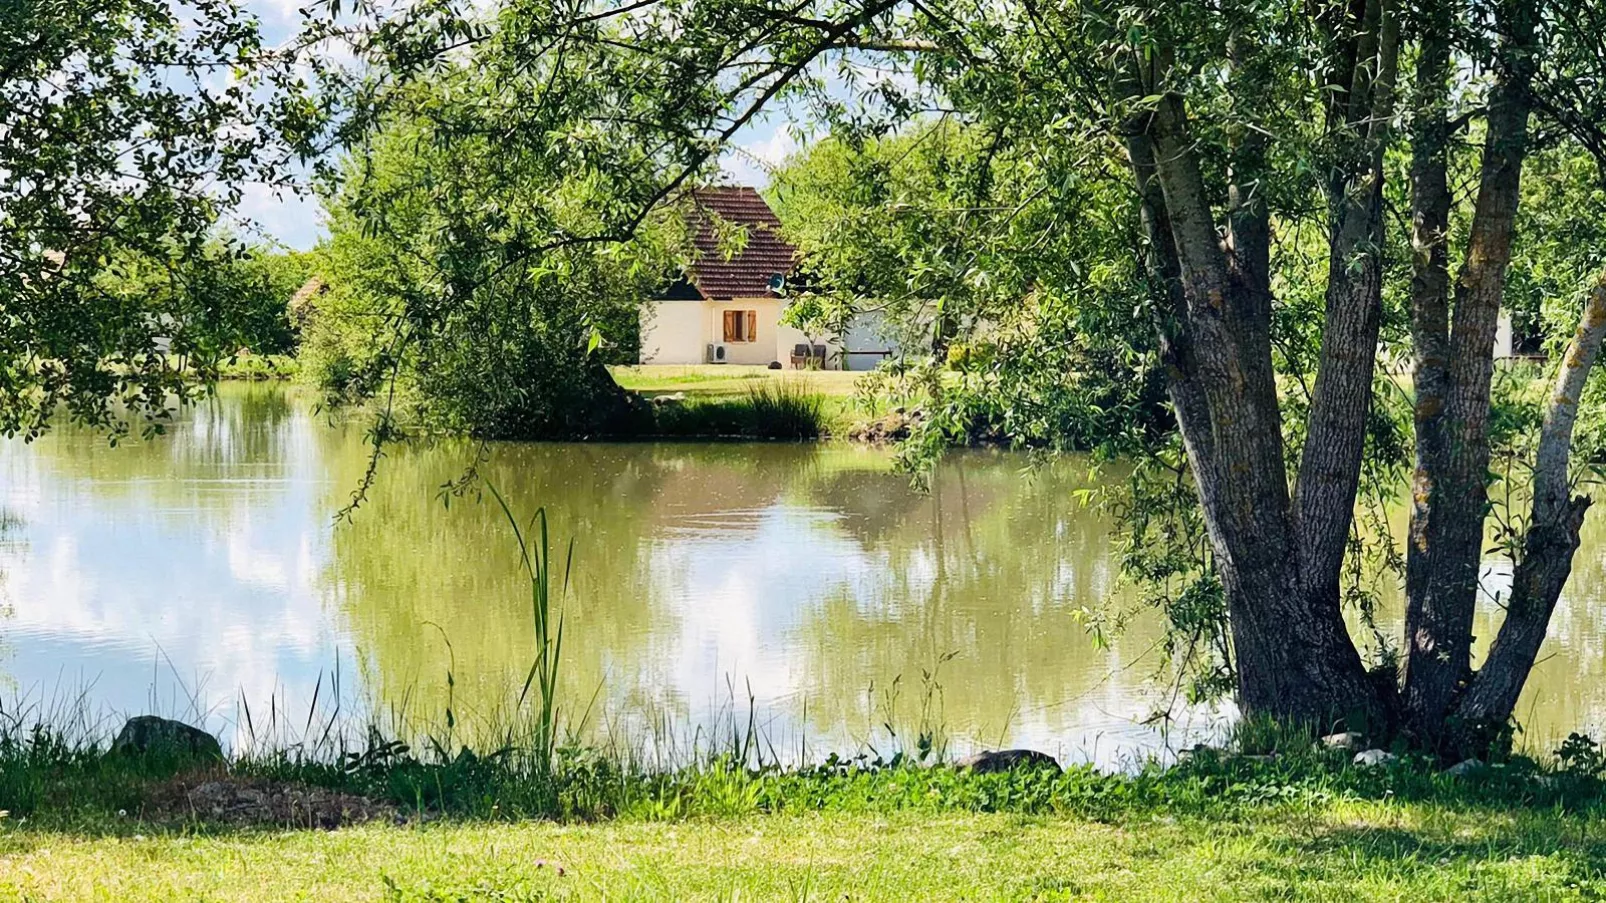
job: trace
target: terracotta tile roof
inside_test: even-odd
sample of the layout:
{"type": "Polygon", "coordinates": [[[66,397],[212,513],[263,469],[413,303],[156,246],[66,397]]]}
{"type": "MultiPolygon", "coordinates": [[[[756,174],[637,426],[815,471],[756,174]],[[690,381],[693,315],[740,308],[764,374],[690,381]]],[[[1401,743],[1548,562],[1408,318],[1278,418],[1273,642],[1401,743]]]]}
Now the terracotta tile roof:
{"type": "Polygon", "coordinates": [[[716,301],[747,297],[766,297],[772,295],[771,282],[775,274],[789,275],[797,263],[797,249],[779,237],[780,221],[755,189],[748,187],[710,187],[693,192],[694,209],[692,223],[696,256],[690,275],[691,282],[705,298],[716,301]],[[725,253],[729,246],[722,248],[715,226],[716,216],[727,237],[732,226],[745,227],[746,243],[739,252],[727,259],[725,253]]]}

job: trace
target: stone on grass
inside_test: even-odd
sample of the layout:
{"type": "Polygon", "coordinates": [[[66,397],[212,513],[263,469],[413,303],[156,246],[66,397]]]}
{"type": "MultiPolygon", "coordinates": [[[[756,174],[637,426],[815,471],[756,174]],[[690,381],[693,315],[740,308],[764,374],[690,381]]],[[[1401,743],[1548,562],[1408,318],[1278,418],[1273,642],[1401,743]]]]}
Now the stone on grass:
{"type": "Polygon", "coordinates": [[[996,751],[986,751],[962,758],[955,763],[958,768],[978,773],[988,773],[1003,772],[1023,768],[1035,769],[1040,768],[1051,769],[1056,773],[1062,770],[1055,758],[1045,753],[1026,749],[1011,749],[996,751]]]}
{"type": "Polygon", "coordinates": [[[1398,759],[1396,755],[1385,750],[1373,748],[1360,752],[1354,757],[1353,764],[1362,767],[1369,767],[1386,766],[1394,764],[1398,759]]]}
{"type": "Polygon", "coordinates": [[[1477,758],[1469,758],[1450,767],[1442,773],[1447,776],[1461,778],[1484,770],[1485,764],[1477,758]]]}
{"type": "Polygon", "coordinates": [[[1320,742],[1323,747],[1330,750],[1350,751],[1359,749],[1363,745],[1364,736],[1355,730],[1327,735],[1321,738],[1320,742]]]}
{"type": "Polygon", "coordinates": [[[166,758],[223,761],[223,754],[219,741],[210,733],[175,720],[146,715],[130,718],[121,729],[112,745],[112,752],[127,755],[156,756],[166,758]]]}

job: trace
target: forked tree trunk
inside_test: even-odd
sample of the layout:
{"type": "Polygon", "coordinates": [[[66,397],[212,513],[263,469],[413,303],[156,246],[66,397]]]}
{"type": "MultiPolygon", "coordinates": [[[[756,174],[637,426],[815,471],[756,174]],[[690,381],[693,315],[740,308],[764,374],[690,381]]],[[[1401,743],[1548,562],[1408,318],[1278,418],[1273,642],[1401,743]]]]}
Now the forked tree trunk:
{"type": "Polygon", "coordinates": [[[1393,112],[1401,24],[1393,0],[1370,0],[1364,7],[1353,71],[1342,108],[1335,108],[1329,130],[1341,150],[1341,167],[1330,183],[1330,252],[1321,349],[1295,498],[1304,576],[1309,591],[1324,596],[1324,606],[1338,607],[1340,574],[1352,525],[1371,401],[1382,306],[1383,260],[1383,160],[1393,112]]]}
{"type": "MultiPolygon", "coordinates": [[[[1376,718],[1378,705],[1338,605],[1337,570],[1354,503],[1355,475],[1312,481],[1309,509],[1322,537],[1337,537],[1331,581],[1307,567],[1284,461],[1281,415],[1271,354],[1267,219],[1237,186],[1229,189],[1227,226],[1219,234],[1191,138],[1182,97],[1165,93],[1150,115],[1136,117],[1141,127],[1130,128],[1127,145],[1150,236],[1150,274],[1167,284],[1159,320],[1162,350],[1171,378],[1171,388],[1228,606],[1240,704],[1244,711],[1327,727],[1351,717],[1376,718]]],[[[1327,349],[1326,358],[1336,362],[1322,408],[1323,428],[1339,432],[1356,411],[1341,402],[1358,380],[1368,399],[1376,340],[1375,288],[1364,282],[1357,288],[1346,286],[1335,296],[1340,316],[1356,323],[1327,349]]],[[[1376,233],[1370,168],[1345,179],[1359,188],[1355,216],[1343,215],[1357,248],[1376,233]]],[[[1342,450],[1331,469],[1360,468],[1358,444],[1351,454],[1342,450]]],[[[1377,82],[1378,67],[1365,76],[1368,89],[1377,82]]],[[[1154,88],[1138,79],[1134,96],[1154,88]]],[[[1366,65],[1377,66],[1376,45],[1366,65]]]]}
{"type": "MultiPolygon", "coordinates": [[[[1255,146],[1239,149],[1218,228],[1182,98],[1166,89],[1163,50],[1143,63],[1155,70],[1120,73],[1116,88],[1137,105],[1123,136],[1142,205],[1162,355],[1229,612],[1242,710],[1324,727],[1353,716],[1389,719],[1399,701],[1375,691],[1341,617],[1338,582],[1353,519],[1377,347],[1383,265],[1382,161],[1392,114],[1400,34],[1396,0],[1358,0],[1330,5],[1333,15],[1355,27],[1336,57],[1352,64],[1352,77],[1329,110],[1340,163],[1330,179],[1331,248],[1322,349],[1296,489],[1290,494],[1269,332],[1268,221],[1242,187],[1238,167],[1259,161],[1255,146]]],[[[1404,714],[1421,743],[1465,748],[1506,723],[1531,668],[1570,566],[1587,501],[1568,497],[1568,453],[1579,394],[1606,332],[1606,277],[1597,285],[1552,397],[1540,443],[1533,514],[1505,623],[1481,672],[1470,672],[1471,629],[1485,516],[1493,342],[1511,251],[1530,116],[1536,13],[1533,0],[1512,0],[1497,7],[1503,34],[1466,261],[1451,300],[1446,241],[1451,203],[1447,177],[1451,15],[1448,0],[1425,3],[1411,174],[1417,450],[1407,568],[1408,599],[1404,714]]]]}

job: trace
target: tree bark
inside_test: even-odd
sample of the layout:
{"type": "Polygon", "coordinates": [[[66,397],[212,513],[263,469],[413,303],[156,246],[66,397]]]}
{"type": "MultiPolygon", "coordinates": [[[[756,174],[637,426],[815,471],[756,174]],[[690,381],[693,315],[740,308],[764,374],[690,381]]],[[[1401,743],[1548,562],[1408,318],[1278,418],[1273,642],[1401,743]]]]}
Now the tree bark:
{"type": "MultiPolygon", "coordinates": [[[[1186,303],[1181,289],[1180,265],[1157,174],[1152,143],[1144,131],[1146,116],[1128,124],[1124,141],[1140,200],[1140,215],[1146,238],[1145,267],[1157,298],[1151,314],[1159,341],[1160,360],[1166,369],[1168,394],[1179,422],[1189,460],[1194,468],[1209,466],[1217,459],[1209,442],[1208,409],[1197,378],[1198,366],[1188,329],[1186,303]]],[[[1213,487],[1218,480],[1208,481],[1213,487]]]]}
{"type": "Polygon", "coordinates": [[[1299,471],[1295,502],[1304,576],[1312,592],[1337,600],[1340,574],[1353,517],[1369,413],[1381,315],[1383,272],[1383,157],[1393,110],[1400,30],[1395,0],[1370,0],[1350,88],[1350,116],[1333,137],[1342,149],[1340,174],[1334,180],[1329,264],[1321,352],[1299,471]]]}
{"type": "Polygon", "coordinates": [[[1536,455],[1530,523],[1516,567],[1505,618],[1487,658],[1456,707],[1452,720],[1458,754],[1481,754],[1509,722],[1545,638],[1556,603],[1570,573],[1582,522],[1592,501],[1586,496],[1570,496],[1569,465],[1572,435],[1582,393],[1606,334],[1606,274],[1603,270],[1590,293],[1577,328],[1565,354],[1548,401],[1536,455]]]}
{"type": "Polygon", "coordinates": [[[1280,415],[1269,339],[1265,336],[1267,299],[1235,274],[1213,220],[1180,96],[1162,96],[1149,126],[1155,169],[1172,236],[1195,371],[1189,375],[1203,401],[1203,423],[1178,416],[1191,452],[1208,448],[1208,459],[1195,462],[1195,477],[1230,615],[1240,705],[1243,711],[1323,727],[1372,708],[1371,693],[1359,658],[1336,605],[1315,604],[1302,579],[1284,462],[1280,415]]]}
{"type": "MultiPolygon", "coordinates": [[[[1418,440],[1418,465],[1413,487],[1413,522],[1407,556],[1407,614],[1405,704],[1409,720],[1420,741],[1433,746],[1444,736],[1445,719],[1470,673],[1470,654],[1487,499],[1486,484],[1489,459],[1487,428],[1495,335],[1514,233],[1522,167],[1527,151],[1536,13],[1531,3],[1517,3],[1501,9],[1509,37],[1499,52],[1500,70],[1490,101],[1479,188],[1465,262],[1454,291],[1454,308],[1442,375],[1430,372],[1429,398],[1418,400],[1418,422],[1428,419],[1428,432],[1418,440]]],[[[1433,299],[1422,298],[1428,308],[1416,314],[1424,332],[1431,331],[1437,312],[1433,299]]],[[[1418,207],[1436,204],[1437,183],[1418,186],[1418,207]]],[[[1418,347],[1419,370],[1436,355],[1431,335],[1429,347],[1418,347]]],[[[1418,270],[1422,291],[1430,289],[1435,274],[1418,270]]]]}
{"type": "Polygon", "coordinates": [[[1424,7],[1425,29],[1416,75],[1411,172],[1413,272],[1411,294],[1412,313],[1415,452],[1411,514],[1407,545],[1406,592],[1408,602],[1405,625],[1406,646],[1405,703],[1409,711],[1418,712],[1444,705],[1436,700],[1431,706],[1425,697],[1446,695],[1443,683],[1457,679],[1456,674],[1434,674],[1431,682],[1424,674],[1431,667],[1420,658],[1431,650],[1433,639],[1424,603],[1438,543],[1435,515],[1440,494],[1437,479],[1446,471],[1448,458],[1444,424],[1449,378],[1449,306],[1448,233],[1451,202],[1447,174],[1450,55],[1449,20],[1447,4],[1441,0],[1424,7]]]}
{"type": "MultiPolygon", "coordinates": [[[[1225,198],[1208,193],[1184,100],[1153,72],[1132,73],[1123,96],[1143,110],[1127,121],[1123,137],[1142,205],[1161,351],[1229,613],[1241,711],[1324,727],[1361,713],[1369,719],[1398,713],[1369,680],[1343,621],[1338,590],[1359,481],[1376,361],[1384,263],[1383,158],[1396,94],[1401,27],[1398,0],[1330,0],[1323,23],[1337,22],[1334,58],[1348,65],[1349,77],[1332,95],[1328,120],[1340,153],[1326,182],[1331,202],[1329,277],[1322,345],[1297,484],[1290,494],[1270,336],[1270,219],[1253,191],[1265,146],[1253,136],[1233,147],[1225,198]]],[[[1531,112],[1537,0],[1504,0],[1495,12],[1502,33],[1465,263],[1452,288],[1446,243],[1452,203],[1447,176],[1453,20],[1451,0],[1424,0],[1412,156],[1412,331],[1415,344],[1416,461],[1407,562],[1407,623],[1403,711],[1419,743],[1467,747],[1505,724],[1532,667],[1572,561],[1587,501],[1567,496],[1568,453],[1579,392],[1606,335],[1606,273],[1597,286],[1553,394],[1540,441],[1532,522],[1518,566],[1509,612],[1484,668],[1472,675],[1470,657],[1487,495],[1493,342],[1511,254],[1531,112]]],[[[1140,58],[1163,70],[1164,50],[1140,58]]],[[[1234,66],[1243,61],[1236,38],[1228,47],[1234,66]]]]}

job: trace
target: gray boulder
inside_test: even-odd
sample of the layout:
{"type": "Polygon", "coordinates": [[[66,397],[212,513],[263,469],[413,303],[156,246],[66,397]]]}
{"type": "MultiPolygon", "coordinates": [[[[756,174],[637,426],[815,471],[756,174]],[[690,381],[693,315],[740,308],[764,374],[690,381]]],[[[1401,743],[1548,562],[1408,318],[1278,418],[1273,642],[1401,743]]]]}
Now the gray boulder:
{"type": "Polygon", "coordinates": [[[1477,758],[1469,758],[1450,767],[1442,773],[1447,776],[1461,778],[1481,771],[1485,768],[1485,764],[1477,758]]]}
{"type": "Polygon", "coordinates": [[[1393,764],[1399,759],[1395,754],[1381,749],[1369,749],[1359,753],[1354,757],[1353,764],[1357,766],[1368,767],[1388,766],[1393,764]]]}
{"type": "Polygon", "coordinates": [[[1050,769],[1057,773],[1061,771],[1061,767],[1054,757],[1038,751],[1025,749],[1011,749],[996,751],[986,751],[962,758],[955,763],[956,767],[977,773],[988,773],[1003,772],[1023,768],[1043,768],[1050,769]]]}
{"type": "Polygon", "coordinates": [[[224,757],[219,741],[210,733],[175,720],[146,715],[129,718],[118,734],[111,749],[115,753],[129,755],[144,755],[188,759],[222,761],[224,757]]]}

